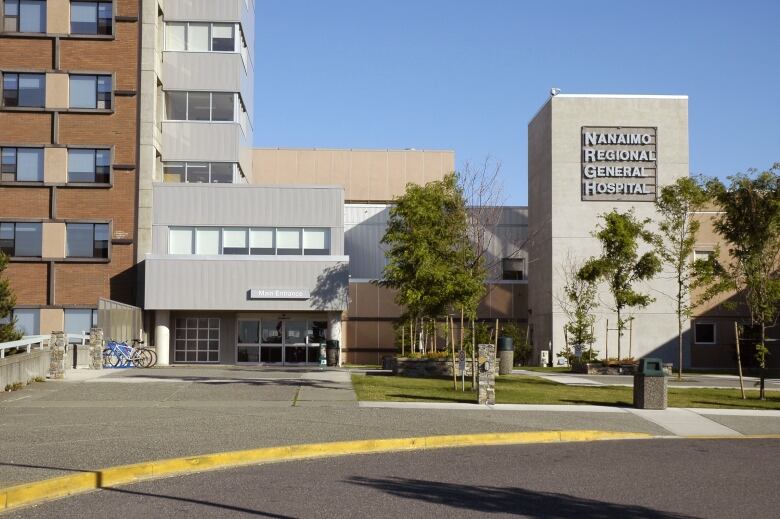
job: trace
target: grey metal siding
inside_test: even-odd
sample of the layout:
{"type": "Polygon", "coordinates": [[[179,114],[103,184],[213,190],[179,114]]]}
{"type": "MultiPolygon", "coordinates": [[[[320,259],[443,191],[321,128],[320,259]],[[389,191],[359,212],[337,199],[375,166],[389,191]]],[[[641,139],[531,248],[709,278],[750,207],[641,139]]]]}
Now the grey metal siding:
{"type": "Polygon", "coordinates": [[[380,242],[386,230],[389,213],[389,205],[377,205],[349,204],[344,207],[344,244],[345,252],[350,258],[350,276],[355,279],[379,279],[386,264],[385,248],[380,242]]]}
{"type": "Polygon", "coordinates": [[[216,161],[239,162],[242,133],[239,123],[178,122],[166,121],[162,123],[163,145],[163,161],[216,161]]]}
{"type": "Polygon", "coordinates": [[[161,309],[174,310],[238,310],[261,311],[267,310],[298,311],[326,310],[339,311],[345,310],[347,305],[348,261],[345,257],[330,257],[326,260],[301,257],[294,260],[244,258],[240,259],[188,257],[184,258],[148,256],[145,262],[145,308],[149,310],[161,309]],[[309,300],[249,300],[249,291],[253,288],[307,289],[312,293],[309,300]]]}
{"type": "Polygon", "coordinates": [[[163,74],[166,90],[186,90],[236,92],[240,92],[248,113],[252,114],[252,81],[248,76],[240,54],[221,53],[163,52],[163,74]]]}

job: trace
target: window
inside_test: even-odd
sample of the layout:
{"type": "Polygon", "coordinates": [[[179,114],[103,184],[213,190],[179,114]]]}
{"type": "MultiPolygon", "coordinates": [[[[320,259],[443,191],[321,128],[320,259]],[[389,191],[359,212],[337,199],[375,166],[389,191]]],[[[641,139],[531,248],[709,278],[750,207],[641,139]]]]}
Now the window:
{"type": "Polygon", "coordinates": [[[235,122],[235,93],[184,92],[173,92],[166,92],[166,120],[211,121],[220,121],[235,122]]]}
{"type": "Polygon", "coordinates": [[[164,164],[163,174],[164,182],[175,183],[234,183],[234,163],[190,163],[170,162],[164,164]]]}
{"type": "Polygon", "coordinates": [[[200,228],[196,230],[196,243],[195,254],[200,255],[219,255],[220,251],[220,229],[216,228],[200,228]]]}
{"type": "Polygon", "coordinates": [[[304,255],[328,255],[330,250],[329,241],[329,229],[321,228],[308,228],[303,230],[303,241],[304,255]]]}
{"type": "Polygon", "coordinates": [[[220,327],[220,318],[199,318],[189,317],[187,318],[176,318],[175,324],[174,362],[219,362],[220,327]]]}
{"type": "Polygon", "coordinates": [[[3,73],[3,106],[8,107],[44,107],[45,103],[45,74],[8,73],[3,73]]]}
{"type": "Polygon", "coordinates": [[[300,229],[277,229],[276,235],[277,247],[276,255],[301,255],[301,250],[300,229]]]}
{"type": "Polygon", "coordinates": [[[710,250],[694,250],[694,261],[709,261],[714,255],[714,251],[710,250]]]}
{"type": "Polygon", "coordinates": [[[107,75],[71,75],[69,83],[69,104],[70,108],[102,109],[111,109],[112,105],[111,92],[112,77],[107,75]]]}
{"type": "Polygon", "coordinates": [[[169,231],[169,254],[176,255],[189,255],[193,254],[193,244],[194,230],[190,228],[171,228],[169,231]]]}
{"type": "Polygon", "coordinates": [[[94,35],[113,35],[113,8],[111,2],[84,1],[71,1],[71,34],[94,35]]]}
{"type": "Polygon", "coordinates": [[[203,23],[167,22],[165,31],[166,51],[215,52],[236,52],[235,43],[236,25],[220,23],[203,23]]]}
{"type": "Polygon", "coordinates": [[[274,255],[275,251],[274,240],[274,229],[268,228],[263,229],[250,229],[250,254],[255,255],[274,255]]]}
{"type": "Polygon", "coordinates": [[[66,223],[66,233],[67,257],[86,258],[108,258],[109,236],[109,224],[75,223],[66,223]]]}
{"type": "Polygon", "coordinates": [[[46,2],[43,0],[5,0],[4,4],[3,23],[3,30],[11,32],[46,33],[46,2]]]}
{"type": "Polygon", "coordinates": [[[9,256],[16,257],[41,257],[42,251],[42,223],[14,222],[2,222],[0,225],[0,249],[9,256]]]}
{"type": "Polygon", "coordinates": [[[524,280],[524,259],[520,258],[504,258],[502,261],[502,280],[524,280]]]}
{"type": "Polygon", "coordinates": [[[715,344],[715,323],[709,322],[694,322],[695,343],[700,344],[715,344]]]}
{"type": "Polygon", "coordinates": [[[249,252],[247,244],[247,229],[237,228],[227,228],[223,230],[223,254],[228,255],[247,255],[249,252]]]}
{"type": "Polygon", "coordinates": [[[96,323],[96,317],[97,311],[93,309],[64,309],[64,330],[66,334],[76,334],[89,333],[91,329],[96,323]]]}
{"type": "Polygon", "coordinates": [[[39,182],[43,181],[43,164],[44,156],[42,148],[2,148],[0,151],[0,181],[7,182],[39,182]]]}
{"type": "Polygon", "coordinates": [[[68,149],[68,182],[75,183],[85,182],[86,183],[108,183],[110,180],[110,158],[111,154],[110,150],[104,149],[68,149]]]}
{"type": "Polygon", "coordinates": [[[24,336],[35,335],[40,335],[40,309],[14,309],[13,312],[12,319],[16,319],[16,327],[24,336]]]}

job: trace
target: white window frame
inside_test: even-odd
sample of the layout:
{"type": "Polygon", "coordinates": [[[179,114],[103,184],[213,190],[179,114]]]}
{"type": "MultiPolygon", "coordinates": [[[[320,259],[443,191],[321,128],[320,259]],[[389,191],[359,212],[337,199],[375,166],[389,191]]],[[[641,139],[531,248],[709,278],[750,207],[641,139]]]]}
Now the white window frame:
{"type": "Polygon", "coordinates": [[[239,23],[223,22],[202,22],[174,20],[165,21],[164,28],[165,35],[163,39],[165,47],[164,52],[186,52],[199,53],[210,52],[228,54],[241,53],[241,47],[239,35],[242,31],[239,23]],[[233,41],[234,45],[232,51],[217,51],[213,50],[213,25],[233,25],[233,41]],[[208,50],[189,50],[189,28],[191,24],[204,25],[208,25],[208,50]],[[184,42],[185,48],[181,50],[168,49],[168,36],[167,32],[170,24],[175,24],[184,25],[184,42]]]}
{"type": "Polygon", "coordinates": [[[693,325],[694,341],[695,344],[709,345],[713,345],[717,344],[717,324],[715,321],[703,320],[695,320],[693,325]],[[697,332],[696,329],[697,325],[711,325],[713,332],[713,342],[703,342],[698,340],[697,332]]]}

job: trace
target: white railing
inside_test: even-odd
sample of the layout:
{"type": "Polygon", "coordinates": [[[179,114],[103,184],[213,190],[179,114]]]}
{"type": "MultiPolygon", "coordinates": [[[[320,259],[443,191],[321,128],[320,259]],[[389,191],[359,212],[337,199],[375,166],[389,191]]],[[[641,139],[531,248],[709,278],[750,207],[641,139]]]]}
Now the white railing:
{"type": "MultiPolygon", "coordinates": [[[[0,343],[0,358],[5,358],[6,350],[11,349],[24,348],[29,353],[33,346],[37,345],[40,348],[48,347],[50,335],[37,335],[33,336],[25,336],[20,340],[3,343],[0,343]]],[[[75,344],[79,342],[82,346],[86,345],[90,337],[88,333],[83,332],[80,334],[66,334],[68,344],[75,344]]]]}
{"type": "Polygon", "coordinates": [[[50,336],[39,335],[35,336],[24,336],[21,340],[8,342],[4,343],[0,343],[0,358],[5,358],[6,350],[10,349],[21,348],[25,348],[28,353],[30,352],[33,346],[37,344],[41,348],[45,347],[48,343],[50,336]]]}

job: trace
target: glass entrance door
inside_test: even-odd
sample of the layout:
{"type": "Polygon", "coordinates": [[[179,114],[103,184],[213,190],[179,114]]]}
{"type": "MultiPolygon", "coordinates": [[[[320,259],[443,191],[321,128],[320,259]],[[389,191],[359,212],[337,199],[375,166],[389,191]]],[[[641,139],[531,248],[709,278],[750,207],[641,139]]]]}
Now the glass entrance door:
{"type": "Polygon", "coordinates": [[[290,320],[284,322],[284,362],[287,364],[306,363],[307,346],[306,321],[298,321],[290,320]]]}
{"type": "Polygon", "coordinates": [[[327,328],[327,321],[300,319],[242,319],[238,321],[237,363],[279,363],[290,364],[319,363],[319,343],[323,342],[327,328]]]}

